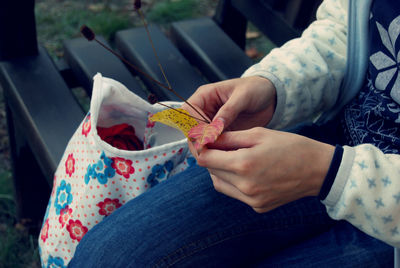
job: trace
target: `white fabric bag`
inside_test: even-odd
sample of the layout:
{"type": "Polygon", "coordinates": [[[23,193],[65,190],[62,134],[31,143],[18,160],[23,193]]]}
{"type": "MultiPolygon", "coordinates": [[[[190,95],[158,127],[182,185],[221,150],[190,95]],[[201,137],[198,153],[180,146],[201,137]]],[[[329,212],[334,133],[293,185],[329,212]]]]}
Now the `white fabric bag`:
{"type": "MultiPolygon", "coordinates": [[[[97,74],[94,78],[93,93],[89,112],[70,140],[54,176],[54,183],[39,239],[39,244],[41,260],[44,267],[66,267],[75,252],[75,248],[87,231],[128,201],[139,195],[158,183],[194,164],[195,160],[189,153],[185,136],[176,129],[157,123],[148,123],[148,116],[166,108],[158,104],[152,105],[137,96],[120,83],[116,81],[97,74]],[[126,123],[134,127],[137,137],[142,140],[145,150],[135,151],[122,150],[114,147],[102,140],[97,133],[97,127],[108,127],[122,123],[126,123]]],[[[169,102],[170,106],[180,107],[180,103],[169,102]]]]}

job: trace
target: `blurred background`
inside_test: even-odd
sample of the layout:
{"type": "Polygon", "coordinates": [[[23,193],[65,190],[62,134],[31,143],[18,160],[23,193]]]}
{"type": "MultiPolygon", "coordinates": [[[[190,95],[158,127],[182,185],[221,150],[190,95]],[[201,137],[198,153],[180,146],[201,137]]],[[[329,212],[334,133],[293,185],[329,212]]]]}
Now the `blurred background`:
{"type": "MultiPolygon", "coordinates": [[[[136,14],[133,10],[132,1],[124,0],[36,0],[35,8],[38,39],[39,43],[43,45],[55,61],[63,57],[63,40],[79,36],[79,30],[81,25],[85,24],[91,27],[97,34],[105,37],[112,45],[115,32],[119,30],[142,25],[136,14]]],[[[37,243],[37,234],[30,233],[28,229],[29,219],[17,220],[11,171],[9,143],[7,132],[5,106],[0,86],[0,268],[7,267],[40,267],[37,243]]],[[[142,8],[149,22],[158,24],[162,29],[168,29],[170,22],[191,18],[209,16],[213,16],[218,0],[204,0],[200,1],[190,0],[142,0],[142,8]]],[[[259,33],[255,28],[250,25],[247,34],[247,40],[246,51],[247,55],[256,61],[264,56],[274,45],[259,33]]],[[[84,91],[77,88],[74,92],[84,105],[88,105],[89,100],[84,91]]]]}

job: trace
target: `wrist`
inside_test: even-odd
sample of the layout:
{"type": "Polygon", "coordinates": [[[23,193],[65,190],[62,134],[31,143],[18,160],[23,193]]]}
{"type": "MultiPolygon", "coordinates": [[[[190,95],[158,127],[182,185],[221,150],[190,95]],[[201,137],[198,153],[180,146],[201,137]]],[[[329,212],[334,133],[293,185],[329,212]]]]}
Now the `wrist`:
{"type": "Polygon", "coordinates": [[[318,196],[329,171],[333,158],[335,151],[335,147],[329,144],[322,143],[318,142],[319,144],[317,151],[314,154],[312,158],[313,159],[310,163],[312,172],[311,177],[310,175],[312,185],[310,195],[313,196],[318,196]]]}
{"type": "Polygon", "coordinates": [[[271,80],[265,77],[261,76],[254,76],[260,81],[264,84],[264,88],[268,93],[268,95],[266,99],[268,99],[270,103],[269,104],[274,113],[276,107],[277,101],[277,94],[275,86],[271,80]]]}

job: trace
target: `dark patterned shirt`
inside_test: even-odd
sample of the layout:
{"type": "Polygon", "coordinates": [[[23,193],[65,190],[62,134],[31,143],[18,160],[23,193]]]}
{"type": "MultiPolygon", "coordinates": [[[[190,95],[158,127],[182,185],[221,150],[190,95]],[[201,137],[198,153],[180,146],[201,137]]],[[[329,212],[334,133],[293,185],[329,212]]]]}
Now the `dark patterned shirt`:
{"type": "Polygon", "coordinates": [[[400,149],[400,74],[399,70],[400,62],[400,2],[395,0],[380,0],[374,2],[371,7],[370,26],[370,50],[368,71],[365,84],[356,98],[345,107],[342,120],[344,128],[346,140],[349,145],[356,145],[364,143],[369,143],[373,144],[386,153],[394,153],[398,154],[400,149]]]}

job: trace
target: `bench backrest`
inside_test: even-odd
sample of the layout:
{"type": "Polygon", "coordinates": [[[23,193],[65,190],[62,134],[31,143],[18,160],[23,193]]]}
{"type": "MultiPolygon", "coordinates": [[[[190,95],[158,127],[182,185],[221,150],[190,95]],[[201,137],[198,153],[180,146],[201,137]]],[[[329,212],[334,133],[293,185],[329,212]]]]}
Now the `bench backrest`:
{"type": "Polygon", "coordinates": [[[293,38],[297,37],[315,18],[316,9],[323,0],[253,0],[249,1],[237,0],[220,0],[218,6],[214,19],[224,30],[240,47],[244,48],[245,42],[245,37],[246,25],[249,20],[252,23],[278,46],[293,38]]]}
{"type": "Polygon", "coordinates": [[[19,1],[4,1],[1,3],[0,14],[0,60],[6,60],[26,56],[36,55],[38,51],[35,18],[34,8],[35,2],[34,0],[25,0],[22,5],[19,1]]]}

